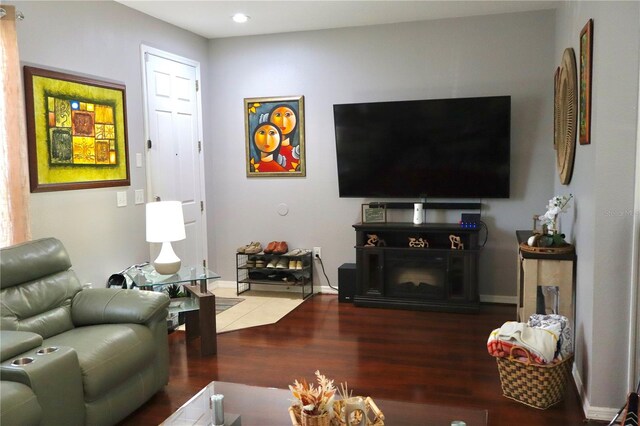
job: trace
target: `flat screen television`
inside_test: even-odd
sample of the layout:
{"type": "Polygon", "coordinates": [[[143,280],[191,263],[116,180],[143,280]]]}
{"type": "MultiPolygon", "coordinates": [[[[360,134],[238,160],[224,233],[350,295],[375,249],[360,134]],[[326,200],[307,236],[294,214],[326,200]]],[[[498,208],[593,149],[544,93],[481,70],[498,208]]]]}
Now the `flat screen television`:
{"type": "Polygon", "coordinates": [[[508,198],[510,194],[510,130],[511,96],[484,97],[343,104],[334,105],[334,114],[339,192],[340,197],[417,198],[508,198]]]}

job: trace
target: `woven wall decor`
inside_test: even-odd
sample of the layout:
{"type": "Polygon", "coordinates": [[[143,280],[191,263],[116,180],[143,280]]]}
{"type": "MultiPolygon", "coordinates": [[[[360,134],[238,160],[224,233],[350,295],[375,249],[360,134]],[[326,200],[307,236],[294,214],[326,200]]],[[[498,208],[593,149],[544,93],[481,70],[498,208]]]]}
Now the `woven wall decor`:
{"type": "Polygon", "coordinates": [[[575,55],[573,48],[567,48],[564,52],[559,72],[556,88],[555,98],[557,103],[554,137],[554,144],[556,151],[557,167],[561,183],[565,185],[569,184],[572,174],[575,156],[577,117],[577,72],[575,55]]]}

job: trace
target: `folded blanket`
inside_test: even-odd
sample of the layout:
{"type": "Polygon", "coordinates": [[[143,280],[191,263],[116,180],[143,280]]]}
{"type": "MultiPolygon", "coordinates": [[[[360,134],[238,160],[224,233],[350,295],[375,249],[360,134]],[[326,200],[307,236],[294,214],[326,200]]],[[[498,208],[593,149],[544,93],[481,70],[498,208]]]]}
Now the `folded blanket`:
{"type": "Polygon", "coordinates": [[[529,360],[534,363],[541,364],[545,363],[543,359],[524,348],[520,347],[509,342],[497,339],[500,329],[494,329],[490,335],[487,343],[487,347],[489,354],[495,357],[509,357],[511,356],[520,361],[527,361],[529,360]]]}
{"type": "Polygon", "coordinates": [[[501,328],[493,331],[490,335],[487,344],[489,352],[499,354],[493,356],[508,356],[512,347],[515,346],[525,349],[532,357],[534,362],[545,364],[552,362],[554,358],[560,331],[560,326],[551,326],[545,329],[531,327],[527,324],[510,321],[504,323],[501,328]]]}
{"type": "Polygon", "coordinates": [[[539,314],[532,314],[529,319],[528,325],[532,327],[543,328],[552,328],[555,330],[559,325],[560,329],[560,333],[555,355],[559,360],[563,360],[573,353],[573,334],[569,319],[565,316],[554,314],[547,315],[539,314]]]}

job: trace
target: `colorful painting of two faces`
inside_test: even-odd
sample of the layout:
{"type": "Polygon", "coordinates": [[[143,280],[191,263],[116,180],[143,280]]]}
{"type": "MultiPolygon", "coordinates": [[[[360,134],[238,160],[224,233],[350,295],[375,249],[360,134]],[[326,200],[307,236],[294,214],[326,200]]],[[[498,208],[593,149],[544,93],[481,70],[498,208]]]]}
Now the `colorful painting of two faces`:
{"type": "Polygon", "coordinates": [[[293,176],[300,177],[305,177],[304,114],[304,96],[293,97],[245,98],[245,121],[247,164],[247,177],[253,177],[293,176]]]}

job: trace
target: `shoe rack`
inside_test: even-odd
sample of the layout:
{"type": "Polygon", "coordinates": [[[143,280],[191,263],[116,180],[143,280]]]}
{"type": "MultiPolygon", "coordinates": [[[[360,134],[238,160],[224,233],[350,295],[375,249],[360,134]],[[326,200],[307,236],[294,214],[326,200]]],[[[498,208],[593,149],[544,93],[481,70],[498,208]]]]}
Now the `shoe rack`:
{"type": "Polygon", "coordinates": [[[237,296],[251,289],[253,284],[283,286],[290,288],[299,288],[303,299],[305,299],[313,294],[313,262],[311,250],[302,249],[300,254],[295,254],[295,250],[285,254],[269,254],[262,252],[253,254],[241,253],[236,253],[237,287],[237,296]]]}

